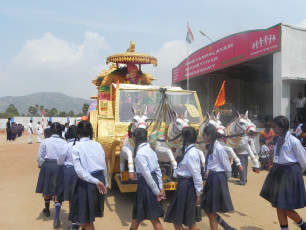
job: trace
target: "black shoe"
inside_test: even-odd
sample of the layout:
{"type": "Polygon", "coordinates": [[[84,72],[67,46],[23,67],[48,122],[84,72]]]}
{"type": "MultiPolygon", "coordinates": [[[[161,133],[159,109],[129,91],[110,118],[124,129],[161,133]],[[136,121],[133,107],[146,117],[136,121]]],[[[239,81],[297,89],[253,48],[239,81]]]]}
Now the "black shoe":
{"type": "Polygon", "coordinates": [[[237,185],[243,185],[244,186],[246,184],[241,181],[238,181],[234,183],[237,185]]]}
{"type": "Polygon", "coordinates": [[[43,215],[47,217],[50,217],[50,210],[46,208],[45,207],[42,211],[43,215]]]}
{"type": "Polygon", "coordinates": [[[56,228],[60,226],[60,220],[58,219],[59,220],[54,220],[53,225],[54,228],[56,228]]]}

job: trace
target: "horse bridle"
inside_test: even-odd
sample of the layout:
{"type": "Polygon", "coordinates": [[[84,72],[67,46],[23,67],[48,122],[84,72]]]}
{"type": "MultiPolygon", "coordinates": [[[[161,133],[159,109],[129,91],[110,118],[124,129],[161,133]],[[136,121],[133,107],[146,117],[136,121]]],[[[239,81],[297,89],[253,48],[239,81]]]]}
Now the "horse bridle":
{"type": "MultiPolygon", "coordinates": [[[[225,138],[229,138],[241,136],[241,137],[247,135],[248,132],[250,128],[254,127],[253,125],[249,125],[248,127],[244,132],[236,134],[225,136],[223,137],[225,138]]],[[[236,130],[237,125],[242,131],[243,129],[239,124],[239,122],[236,122],[235,127],[235,132],[236,130]]]]}
{"type": "MultiPolygon", "coordinates": [[[[178,135],[171,139],[159,139],[158,137],[157,141],[162,142],[172,142],[180,138],[181,137],[181,133],[180,131],[178,135]]],[[[179,129],[175,124],[175,122],[173,122],[173,125],[172,130],[173,128],[173,127],[177,129],[179,132],[179,129]]],[[[173,129],[173,133],[176,133],[174,131],[173,129]]]]}

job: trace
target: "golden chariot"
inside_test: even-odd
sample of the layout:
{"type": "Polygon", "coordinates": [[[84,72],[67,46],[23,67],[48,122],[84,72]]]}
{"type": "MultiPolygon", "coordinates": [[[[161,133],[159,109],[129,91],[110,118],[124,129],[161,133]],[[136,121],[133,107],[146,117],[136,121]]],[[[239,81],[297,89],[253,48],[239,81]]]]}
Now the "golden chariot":
{"type": "MultiPolygon", "coordinates": [[[[102,145],[106,155],[110,186],[115,182],[118,186],[121,192],[135,192],[137,188],[137,181],[126,180],[122,180],[122,175],[120,172],[120,151],[123,138],[127,135],[129,126],[133,118],[132,107],[138,110],[142,110],[147,106],[147,115],[150,124],[148,128],[148,136],[154,129],[156,111],[161,102],[161,98],[166,95],[168,102],[172,105],[178,113],[182,113],[187,110],[190,123],[193,127],[197,128],[203,120],[201,108],[196,92],[184,90],[179,87],[164,87],[151,85],[151,81],[154,80],[151,74],[141,73],[141,64],[150,64],[157,65],[157,59],[149,55],[135,52],[135,45],[132,40],[130,47],[126,52],[113,55],[107,58],[106,64],[112,63],[109,69],[101,72],[93,82],[97,86],[98,92],[97,96],[91,97],[97,99],[97,103],[96,110],[89,112],[89,119],[93,126],[93,140],[97,141],[102,145]],[[126,72],[120,64],[128,65],[130,63],[138,65],[139,73],[142,78],[142,85],[132,84],[124,84],[124,77],[122,73],[126,72]]],[[[176,190],[176,182],[167,180],[164,184],[164,190],[176,190]]],[[[165,114],[158,131],[163,132],[167,126],[167,119],[165,114]]]]}

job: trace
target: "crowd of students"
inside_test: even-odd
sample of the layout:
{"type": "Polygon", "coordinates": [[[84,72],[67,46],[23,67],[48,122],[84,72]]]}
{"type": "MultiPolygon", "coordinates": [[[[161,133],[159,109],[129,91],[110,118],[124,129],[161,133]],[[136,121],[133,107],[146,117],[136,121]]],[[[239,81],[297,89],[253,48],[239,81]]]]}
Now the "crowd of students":
{"type": "MultiPolygon", "coordinates": [[[[147,142],[147,130],[138,128],[132,133],[135,144],[134,156],[138,186],[132,212],[132,222],[130,229],[137,230],[142,220],[150,220],[154,229],[159,230],[163,229],[160,218],[164,217],[165,222],[173,223],[175,230],[182,230],[184,225],[191,229],[197,229],[196,223],[202,221],[201,208],[208,217],[211,229],[216,230],[219,223],[224,229],[231,230],[235,229],[227,224],[218,214],[234,211],[234,207],[231,198],[228,183],[232,169],[226,152],[217,139],[217,129],[212,125],[208,125],[203,131],[203,138],[207,145],[208,151],[205,164],[206,183],[203,185],[200,159],[195,145],[197,138],[196,130],[192,127],[185,127],[181,132],[182,154],[177,160],[178,166],[174,173],[178,181],[177,188],[167,210],[163,210],[162,202],[166,197],[163,187],[162,176],[156,153],[152,150],[147,142]]],[[[38,153],[38,165],[40,169],[36,191],[43,194],[45,206],[42,213],[46,216],[50,216],[50,199],[54,196],[55,206],[54,227],[58,227],[60,223],[59,216],[62,201],[69,201],[70,206],[69,219],[72,223],[70,229],[78,229],[78,225],[87,230],[94,230],[94,222],[96,217],[103,217],[104,207],[104,200],[108,185],[107,173],[104,150],[100,144],[91,140],[92,132],[92,127],[89,121],[82,121],[76,126],[69,126],[65,135],[66,141],[62,138],[63,126],[56,122],[50,126],[51,136],[42,142],[38,153]]],[[[280,116],[274,118],[271,124],[277,139],[273,137],[275,147],[271,167],[260,194],[265,199],[276,209],[281,229],[288,230],[288,217],[295,221],[301,229],[306,230],[306,224],[294,209],[303,208],[306,204],[306,196],[302,173],[306,168],[306,157],[305,150],[298,139],[289,133],[289,122],[286,117],[280,116]]],[[[262,146],[266,146],[262,151],[261,158],[268,158],[269,144],[262,140],[262,146]]]]}
{"type": "Polygon", "coordinates": [[[8,120],[6,124],[7,140],[8,141],[15,141],[17,137],[21,137],[24,130],[24,126],[22,124],[18,124],[14,122],[11,122],[11,118],[8,118],[8,120]]]}
{"type": "Polygon", "coordinates": [[[93,223],[96,217],[102,217],[104,208],[104,196],[107,192],[108,183],[107,176],[107,170],[105,162],[105,154],[101,145],[91,140],[92,134],[92,127],[90,122],[86,121],[81,121],[77,127],[73,125],[66,129],[65,138],[61,137],[65,129],[64,126],[57,122],[52,123],[50,127],[47,131],[46,139],[40,145],[37,161],[40,169],[36,190],[37,193],[42,193],[44,200],[44,208],[42,212],[46,217],[50,217],[50,203],[52,196],[54,200],[55,211],[53,227],[60,227],[60,215],[61,205],[63,201],[69,201],[70,206],[69,219],[72,223],[70,229],[78,229],[80,223],[83,229],[90,230],[94,229],[93,223]]]}

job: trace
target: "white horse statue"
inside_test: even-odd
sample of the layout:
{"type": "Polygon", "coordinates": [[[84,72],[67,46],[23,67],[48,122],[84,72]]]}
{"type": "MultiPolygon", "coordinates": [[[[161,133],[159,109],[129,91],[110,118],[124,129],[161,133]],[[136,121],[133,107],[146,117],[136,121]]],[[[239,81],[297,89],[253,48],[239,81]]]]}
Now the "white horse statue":
{"type": "MultiPolygon", "coordinates": [[[[221,137],[223,137],[225,133],[224,132],[224,126],[222,126],[220,119],[220,111],[216,116],[212,115],[208,115],[210,114],[207,112],[206,113],[206,118],[202,124],[200,125],[198,134],[197,143],[197,148],[198,148],[204,152],[206,151],[205,142],[204,144],[203,135],[203,131],[205,127],[209,124],[210,124],[216,127],[218,134],[221,137]]],[[[218,139],[223,146],[227,153],[230,160],[232,158],[236,164],[240,169],[241,170],[243,170],[240,160],[237,156],[232,148],[228,146],[226,146],[224,141],[220,139],[218,139]]]]}
{"type": "Polygon", "coordinates": [[[145,110],[146,111],[137,113],[135,109],[133,107],[132,110],[134,116],[127,135],[123,138],[122,145],[120,153],[120,172],[125,171],[125,163],[127,159],[128,165],[128,172],[130,173],[134,173],[134,163],[133,154],[135,146],[134,139],[133,141],[132,134],[136,128],[142,128],[147,129],[147,108],[145,108],[145,110]]]}
{"type": "Polygon", "coordinates": [[[251,146],[249,144],[241,142],[243,136],[251,134],[256,134],[256,125],[253,123],[251,121],[248,117],[248,111],[246,111],[245,115],[237,113],[236,111],[236,115],[232,122],[224,129],[225,134],[225,138],[227,138],[227,143],[225,144],[235,150],[236,153],[238,154],[242,152],[247,151],[252,160],[254,165],[253,170],[253,171],[258,172],[259,172],[259,163],[254,154],[256,153],[254,149],[252,150],[251,146]]]}
{"type": "MultiPolygon", "coordinates": [[[[166,174],[168,178],[172,176],[172,171],[177,168],[176,158],[182,154],[182,143],[180,138],[182,129],[189,126],[189,121],[187,118],[187,109],[183,115],[179,115],[174,111],[175,115],[175,119],[170,123],[168,127],[162,135],[156,135],[151,138],[150,143],[152,148],[155,149],[158,159],[161,163],[161,166],[163,174],[164,175],[166,174]],[[169,163],[171,164],[171,168],[170,172],[163,172],[164,168],[162,164],[169,163]]],[[[203,166],[205,166],[205,158],[203,152],[200,150],[197,150],[203,166]]]]}
{"type": "Polygon", "coordinates": [[[180,149],[182,146],[181,139],[180,141],[181,133],[182,129],[189,126],[189,121],[187,118],[187,109],[184,114],[185,115],[178,115],[175,111],[175,117],[174,121],[171,122],[166,130],[162,135],[157,138],[156,142],[155,151],[157,155],[159,161],[162,162],[166,163],[170,162],[173,169],[176,169],[177,167],[176,157],[180,154],[180,149]]]}

